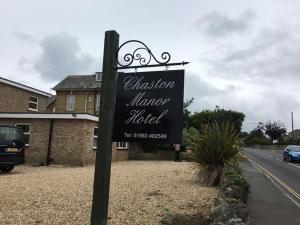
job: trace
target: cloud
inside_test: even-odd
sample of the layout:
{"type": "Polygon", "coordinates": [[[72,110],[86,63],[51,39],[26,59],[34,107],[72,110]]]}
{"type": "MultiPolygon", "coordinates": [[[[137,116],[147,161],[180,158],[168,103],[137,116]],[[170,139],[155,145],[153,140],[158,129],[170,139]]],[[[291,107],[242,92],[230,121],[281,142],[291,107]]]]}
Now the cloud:
{"type": "Polygon", "coordinates": [[[300,69],[299,59],[300,57],[300,38],[296,37],[292,35],[292,28],[284,30],[278,29],[262,29],[255,38],[254,38],[247,47],[239,45],[235,46],[232,45],[224,48],[199,61],[209,67],[210,67],[210,72],[216,76],[221,77],[251,79],[266,79],[272,82],[276,79],[282,79],[283,77],[287,77],[287,79],[299,79],[300,69]]]}
{"type": "Polygon", "coordinates": [[[300,55],[300,38],[294,31],[296,27],[290,26],[276,28],[265,28],[258,30],[257,34],[253,37],[248,37],[245,45],[228,43],[224,42],[221,48],[220,47],[201,58],[199,61],[207,69],[204,76],[211,80],[220,84],[221,86],[230,83],[235,84],[235,91],[225,92],[221,95],[207,97],[207,106],[216,105],[245,112],[246,116],[244,125],[244,129],[248,131],[255,127],[255,123],[260,121],[264,122],[268,120],[280,120],[286,122],[289,128],[290,112],[293,111],[295,115],[300,113],[300,100],[298,96],[300,80],[300,65],[299,61],[300,55]]]}
{"type": "Polygon", "coordinates": [[[42,51],[38,58],[34,63],[33,68],[38,71],[42,79],[49,81],[58,81],[62,79],[67,75],[72,74],[78,74],[82,73],[87,74],[95,72],[95,70],[99,71],[99,69],[96,69],[96,59],[89,54],[84,52],[81,48],[77,40],[72,36],[68,34],[64,33],[59,33],[57,34],[48,35],[44,37],[40,44],[42,51]]]}
{"type": "Polygon", "coordinates": [[[28,34],[16,31],[13,32],[14,36],[15,36],[21,40],[29,42],[36,42],[36,39],[32,36],[28,34]]]}
{"type": "Polygon", "coordinates": [[[223,37],[230,34],[244,32],[250,28],[251,24],[252,21],[255,16],[255,12],[251,9],[248,9],[242,13],[236,18],[231,18],[217,11],[213,11],[205,15],[196,22],[196,26],[199,31],[204,33],[206,36],[214,38],[218,38],[223,37]]]}
{"type": "Polygon", "coordinates": [[[185,77],[185,98],[192,98],[194,94],[195,94],[202,97],[214,95],[221,92],[218,88],[212,85],[196,74],[191,72],[188,72],[185,77]]]}
{"type": "Polygon", "coordinates": [[[216,105],[224,106],[223,97],[231,95],[234,96],[236,92],[240,90],[240,88],[232,84],[228,85],[224,85],[221,87],[217,87],[214,82],[210,82],[197,74],[192,72],[187,72],[185,78],[185,86],[184,91],[185,89],[184,98],[186,99],[190,99],[194,97],[194,101],[190,108],[191,111],[200,111],[204,109],[214,109],[216,105]]]}

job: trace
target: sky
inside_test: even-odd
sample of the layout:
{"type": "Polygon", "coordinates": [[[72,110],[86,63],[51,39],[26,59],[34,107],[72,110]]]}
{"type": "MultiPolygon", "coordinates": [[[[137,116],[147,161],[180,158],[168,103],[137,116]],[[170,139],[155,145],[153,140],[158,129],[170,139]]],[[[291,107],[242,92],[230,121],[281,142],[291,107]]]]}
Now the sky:
{"type": "Polygon", "coordinates": [[[107,1],[97,0],[54,0],[50,1],[28,0],[14,0],[8,1],[0,0],[0,76],[27,85],[49,92],[54,93],[51,89],[67,75],[90,74],[102,70],[102,59],[105,30],[116,30],[120,36],[120,43],[134,39],[142,41],[150,48],[155,56],[159,58],[162,52],[168,51],[171,55],[171,62],[189,61],[191,64],[168,69],[185,69],[185,99],[195,98],[190,108],[194,112],[219,107],[243,112],[246,116],[243,126],[243,131],[249,131],[256,127],[258,122],[275,121],[283,121],[290,132],[291,128],[291,112],[294,112],[294,128],[300,128],[300,99],[299,95],[300,75],[300,1],[294,0],[212,0],[208,1],[198,0],[147,0],[113,0],[107,1]]]}

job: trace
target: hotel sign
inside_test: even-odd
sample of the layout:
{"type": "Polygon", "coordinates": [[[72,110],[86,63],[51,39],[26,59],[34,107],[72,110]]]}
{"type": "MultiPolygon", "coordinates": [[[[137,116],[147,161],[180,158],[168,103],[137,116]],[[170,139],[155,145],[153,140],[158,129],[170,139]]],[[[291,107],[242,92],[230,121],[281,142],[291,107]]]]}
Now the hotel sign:
{"type": "Polygon", "coordinates": [[[119,73],[117,81],[117,95],[115,111],[113,141],[135,142],[146,142],[172,144],[181,143],[182,129],[183,94],[184,86],[184,70],[173,70],[171,71],[157,71],[133,73],[119,73]]]}

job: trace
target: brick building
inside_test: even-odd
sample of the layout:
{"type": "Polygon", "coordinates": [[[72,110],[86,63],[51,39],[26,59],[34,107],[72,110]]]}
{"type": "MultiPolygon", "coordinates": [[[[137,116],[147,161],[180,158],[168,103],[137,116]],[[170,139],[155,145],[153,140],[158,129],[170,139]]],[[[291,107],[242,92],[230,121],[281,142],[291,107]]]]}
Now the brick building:
{"type": "Polygon", "coordinates": [[[33,88],[24,85],[7,79],[0,77],[0,112],[47,112],[48,99],[53,96],[49,93],[33,88]]]}
{"type": "MultiPolygon", "coordinates": [[[[93,75],[73,76],[69,76],[57,85],[55,87],[57,95],[53,96],[50,94],[0,77],[0,125],[9,125],[22,127],[25,134],[27,143],[26,156],[26,162],[32,164],[46,164],[51,163],[58,164],[83,166],[89,164],[94,163],[96,146],[98,117],[100,98],[100,91],[101,79],[96,77],[101,75],[100,73],[93,75]],[[9,102],[5,100],[9,98],[9,102]]],[[[113,143],[112,154],[112,161],[128,160],[128,143],[113,143]]]]}
{"type": "Polygon", "coordinates": [[[101,73],[97,73],[93,75],[78,75],[68,76],[53,88],[56,92],[55,112],[61,113],[64,112],[88,113],[91,114],[98,115],[100,107],[100,94],[101,82],[102,78],[101,73]]]}

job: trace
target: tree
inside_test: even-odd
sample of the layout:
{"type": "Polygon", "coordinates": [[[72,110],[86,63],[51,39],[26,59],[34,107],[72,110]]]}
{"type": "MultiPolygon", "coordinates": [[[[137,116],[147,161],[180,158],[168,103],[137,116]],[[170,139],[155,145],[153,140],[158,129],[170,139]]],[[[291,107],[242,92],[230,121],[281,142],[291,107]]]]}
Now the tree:
{"type": "Polygon", "coordinates": [[[281,138],[282,136],[286,135],[287,131],[285,126],[284,123],[283,123],[279,121],[272,121],[274,122],[269,121],[264,125],[265,133],[265,134],[269,136],[272,140],[277,140],[281,138]]]}
{"type": "Polygon", "coordinates": [[[250,130],[249,137],[250,138],[259,138],[264,139],[266,138],[263,132],[263,130],[255,128],[255,130],[254,128],[251,132],[250,130]]]}
{"type": "Polygon", "coordinates": [[[183,104],[183,127],[186,128],[190,127],[190,121],[191,111],[188,110],[188,107],[193,103],[194,99],[194,97],[190,99],[186,99],[183,104]]]}
{"type": "Polygon", "coordinates": [[[263,129],[264,129],[264,125],[261,123],[259,123],[259,125],[251,131],[250,132],[248,136],[244,138],[244,141],[247,146],[250,146],[254,144],[267,144],[269,141],[264,134],[263,129]]]}
{"type": "Polygon", "coordinates": [[[182,142],[188,149],[190,145],[191,144],[190,140],[194,138],[197,133],[200,132],[196,129],[192,127],[188,128],[184,128],[182,134],[182,142]]]}
{"type": "Polygon", "coordinates": [[[231,110],[227,110],[223,109],[218,106],[216,106],[215,110],[211,111],[212,110],[202,110],[204,111],[194,113],[190,118],[190,126],[191,126],[200,130],[202,125],[207,123],[211,124],[216,122],[219,123],[223,123],[228,122],[233,125],[236,131],[239,132],[241,131],[242,124],[244,120],[245,116],[242,112],[233,111],[231,110]]]}

